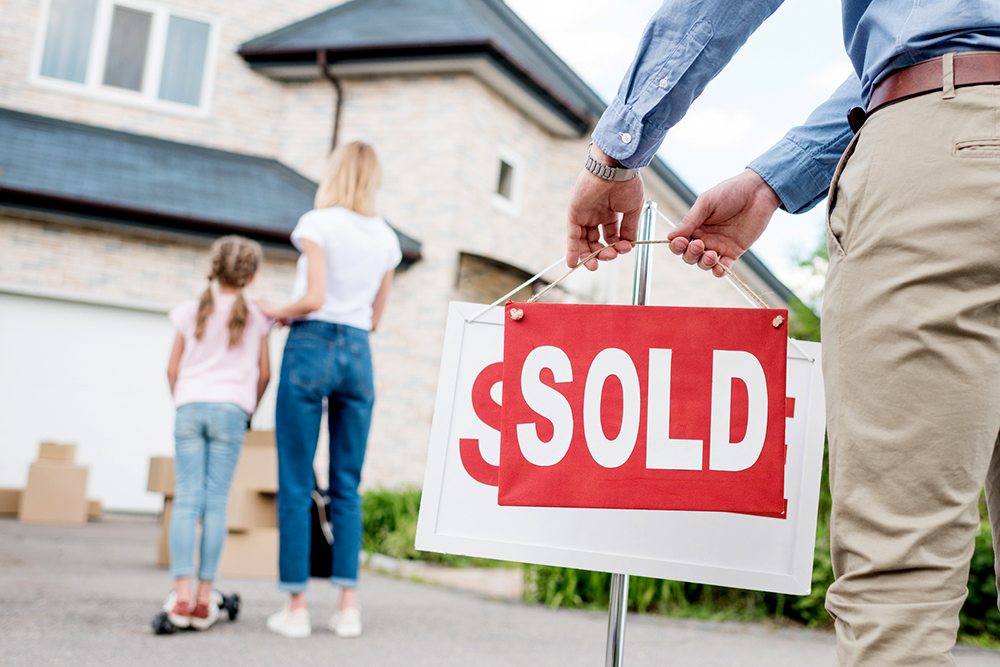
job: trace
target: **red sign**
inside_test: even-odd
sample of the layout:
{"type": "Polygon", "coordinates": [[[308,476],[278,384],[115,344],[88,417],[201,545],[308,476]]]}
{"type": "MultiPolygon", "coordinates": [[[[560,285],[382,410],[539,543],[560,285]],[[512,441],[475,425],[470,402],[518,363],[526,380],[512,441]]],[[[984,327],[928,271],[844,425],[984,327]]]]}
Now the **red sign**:
{"type": "Polygon", "coordinates": [[[788,311],[771,310],[543,304],[508,304],[505,320],[499,484],[499,505],[589,508],[718,511],[784,516],[785,398],[788,311]],[[511,319],[511,310],[520,311],[521,319],[511,319]]]}

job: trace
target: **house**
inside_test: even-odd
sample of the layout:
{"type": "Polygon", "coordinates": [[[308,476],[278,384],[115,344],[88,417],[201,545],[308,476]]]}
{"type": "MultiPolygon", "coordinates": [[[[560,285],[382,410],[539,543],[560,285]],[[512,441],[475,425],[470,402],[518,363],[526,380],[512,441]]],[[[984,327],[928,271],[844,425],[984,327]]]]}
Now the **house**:
{"type": "MultiPolygon", "coordinates": [[[[154,510],[157,498],[144,491],[148,457],[172,452],[173,413],[164,371],[173,331],[164,313],[204,289],[208,246],[220,234],[236,232],[260,240],[267,263],[249,293],[278,303],[288,299],[297,255],[286,237],[309,206],[331,144],[362,138],[376,148],[386,172],[378,208],[400,235],[405,254],[383,322],[373,339],[378,396],[364,475],[366,486],[421,483],[449,300],[491,301],[564,255],[564,214],[592,126],[606,105],[500,0],[355,0],[330,7],[330,0],[245,0],[6,0],[0,27],[0,395],[0,486],[22,486],[40,439],[75,442],[91,471],[90,494],[114,509],[154,510]]],[[[660,252],[654,266],[653,303],[674,305],[744,306],[736,290],[660,252]]],[[[566,301],[629,303],[633,258],[626,257],[590,274],[580,271],[549,294],[566,301]]],[[[680,219],[695,195],[658,159],[643,172],[648,195],[669,218],[680,219]]],[[[750,253],[736,265],[737,274],[779,307],[792,296],[750,253]]],[[[258,429],[273,425],[273,384],[253,420],[258,429]]],[[[276,377],[285,332],[274,331],[270,342],[276,377]]]]}

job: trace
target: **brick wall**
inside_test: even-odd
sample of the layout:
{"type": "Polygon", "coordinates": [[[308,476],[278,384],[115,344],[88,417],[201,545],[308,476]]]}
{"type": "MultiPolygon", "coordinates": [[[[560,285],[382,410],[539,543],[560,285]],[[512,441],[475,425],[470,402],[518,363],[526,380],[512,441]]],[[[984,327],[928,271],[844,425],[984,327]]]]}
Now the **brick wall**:
{"type": "MultiPolygon", "coordinates": [[[[0,285],[9,290],[44,293],[76,294],[83,300],[119,302],[152,309],[168,309],[187,299],[198,296],[208,284],[205,277],[210,267],[209,241],[188,242],[128,233],[124,229],[105,230],[43,220],[0,215],[0,285]]],[[[265,262],[253,284],[247,290],[248,298],[286,301],[294,278],[295,256],[291,252],[265,249],[265,262]]]]}
{"type": "MultiPolygon", "coordinates": [[[[379,201],[381,214],[399,229],[423,242],[423,260],[397,275],[382,324],[372,339],[378,393],[364,477],[366,486],[417,484],[422,482],[449,299],[454,298],[460,251],[499,260],[533,275],[565,254],[565,211],[589,139],[562,139],[551,135],[472,75],[416,75],[345,79],[340,141],[362,139],[374,145],[384,165],[384,181],[379,201]],[[517,211],[494,203],[500,160],[514,155],[522,185],[517,211]]],[[[210,116],[190,118],[49,91],[28,82],[39,2],[8,0],[0,17],[0,106],[225,149],[274,157],[314,179],[319,179],[330,143],[334,92],[325,79],[284,85],[252,72],[235,53],[237,44],[335,4],[329,0],[310,0],[293,5],[257,0],[241,3],[239,15],[221,20],[221,40],[210,116]]],[[[113,299],[165,309],[204,290],[208,245],[202,241],[145,237],[118,229],[98,229],[10,216],[0,218],[0,285],[78,294],[81,299],[113,299]]],[[[728,285],[686,265],[662,247],[654,250],[653,304],[743,306],[746,302],[728,285]]],[[[581,269],[566,281],[567,300],[630,303],[634,255],[602,267],[593,275],[581,269]]],[[[287,302],[294,273],[294,255],[271,252],[250,294],[278,302],[287,302]]],[[[644,175],[649,195],[675,220],[683,216],[684,204],[648,171],[644,175]]],[[[170,3],[223,17],[232,5],[221,0],[170,3]]],[[[666,235],[666,225],[658,224],[658,238],[666,235]]]]}
{"type": "MultiPolygon", "coordinates": [[[[274,157],[278,154],[283,135],[276,130],[285,112],[283,85],[251,71],[235,51],[242,43],[339,4],[339,0],[298,0],[294,2],[279,2],[272,0],[164,0],[163,6],[210,16],[218,21],[219,37],[214,70],[214,91],[210,100],[210,114],[203,117],[166,112],[161,108],[153,109],[105,101],[83,91],[76,94],[57,91],[33,81],[32,58],[42,33],[38,23],[43,0],[5,0],[0,15],[0,106],[11,109],[233,151],[274,157]]],[[[326,114],[332,113],[332,97],[329,93],[326,114]]]]}

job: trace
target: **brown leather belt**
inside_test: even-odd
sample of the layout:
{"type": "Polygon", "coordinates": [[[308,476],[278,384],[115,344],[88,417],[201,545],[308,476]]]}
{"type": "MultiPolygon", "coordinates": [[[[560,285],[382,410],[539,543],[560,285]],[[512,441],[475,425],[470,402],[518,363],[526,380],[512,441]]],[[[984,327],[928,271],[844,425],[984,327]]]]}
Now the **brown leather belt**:
{"type": "MultiPolygon", "coordinates": [[[[943,90],[943,74],[942,57],[921,62],[891,74],[876,87],[872,94],[867,112],[858,107],[849,110],[848,119],[852,129],[857,132],[869,114],[890,103],[930,92],[943,90]]],[[[1000,52],[964,52],[954,54],[953,62],[954,84],[955,88],[985,84],[1000,84],[1000,52]]]]}

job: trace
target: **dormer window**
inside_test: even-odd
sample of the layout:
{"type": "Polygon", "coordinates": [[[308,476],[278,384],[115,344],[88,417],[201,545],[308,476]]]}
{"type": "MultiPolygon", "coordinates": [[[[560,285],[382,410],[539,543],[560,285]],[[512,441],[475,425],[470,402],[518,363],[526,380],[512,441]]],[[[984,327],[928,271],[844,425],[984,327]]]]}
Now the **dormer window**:
{"type": "Polygon", "coordinates": [[[126,103],[148,105],[174,111],[203,113],[207,108],[210,86],[216,27],[210,18],[139,0],[48,0],[43,5],[43,31],[39,47],[36,83],[68,91],[81,92],[126,103]]]}

